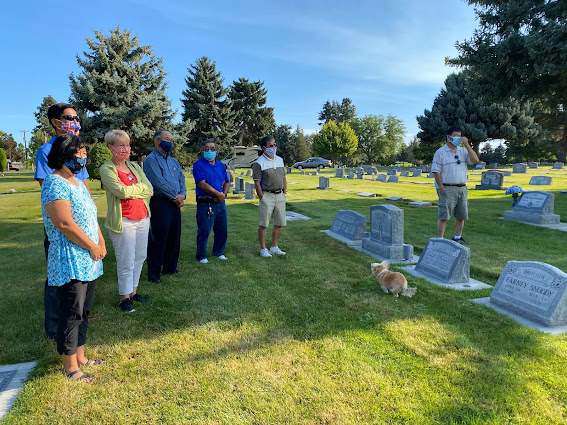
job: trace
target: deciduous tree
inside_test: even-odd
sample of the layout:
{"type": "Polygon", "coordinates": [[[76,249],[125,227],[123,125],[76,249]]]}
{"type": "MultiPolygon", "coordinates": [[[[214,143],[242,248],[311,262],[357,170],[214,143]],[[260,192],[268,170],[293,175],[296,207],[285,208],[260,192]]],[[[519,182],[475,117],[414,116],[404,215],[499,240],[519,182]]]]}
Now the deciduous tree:
{"type": "Polygon", "coordinates": [[[358,152],[366,164],[379,163],[392,163],[403,148],[403,140],[405,133],[405,127],[402,121],[389,114],[385,119],[383,116],[368,115],[361,118],[354,118],[349,121],[349,125],[354,131],[358,139],[358,152]]]}
{"type": "Polygon", "coordinates": [[[312,147],[315,154],[328,157],[333,159],[335,163],[337,157],[351,155],[356,152],[358,145],[358,140],[352,128],[346,123],[340,123],[337,125],[334,121],[330,121],[323,125],[319,133],[313,136],[313,143],[312,147]]]}

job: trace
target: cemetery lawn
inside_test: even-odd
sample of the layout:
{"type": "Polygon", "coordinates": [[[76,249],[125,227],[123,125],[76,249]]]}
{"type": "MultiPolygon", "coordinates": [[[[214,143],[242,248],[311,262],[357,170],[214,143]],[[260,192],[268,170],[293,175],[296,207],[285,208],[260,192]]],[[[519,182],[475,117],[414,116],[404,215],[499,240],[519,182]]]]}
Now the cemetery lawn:
{"type": "MultiPolygon", "coordinates": [[[[419,256],[429,237],[436,237],[437,198],[430,178],[400,178],[400,184],[334,178],[334,170],[325,170],[333,190],[316,190],[319,177],[301,175],[295,170],[289,177],[288,209],[311,217],[310,221],[292,221],[283,229],[280,246],[288,255],[262,260],[257,241],[258,203],[233,194],[228,197],[229,235],[225,262],[212,258],[207,266],[195,262],[195,209],[192,176],[188,175],[188,205],[184,207],[180,275],[164,277],[162,286],[148,284],[144,267],[139,290],[150,302],[136,305],[135,313],[125,314],[119,310],[114,251],[104,228],[108,251],[104,264],[105,274],[98,280],[87,349],[90,358],[107,358],[105,365],[84,369],[96,377],[92,386],[65,380],[54,342],[45,338],[43,327],[43,285],[46,276],[39,188],[31,172],[11,172],[0,178],[0,194],[13,187],[18,193],[0,197],[0,365],[38,361],[12,411],[0,423],[7,424],[467,424],[563,424],[567,422],[567,336],[553,336],[527,328],[471,299],[489,296],[491,290],[451,291],[407,274],[409,285],[419,289],[413,298],[386,296],[370,273],[371,258],[319,232],[330,228],[339,209],[353,210],[368,216],[372,204],[385,203],[388,196],[403,196],[403,203],[392,203],[405,209],[405,239],[419,256]],[[434,201],[434,208],[411,208],[406,204],[412,200],[434,201]],[[356,192],[376,192],[379,197],[370,199],[357,197],[356,192]]],[[[567,233],[499,219],[513,202],[503,191],[473,190],[480,181],[480,172],[473,172],[469,182],[470,217],[463,235],[471,246],[471,278],[494,285],[508,260],[541,261],[567,271],[567,233]]],[[[519,185],[526,189],[555,192],[555,213],[567,222],[566,172],[541,168],[505,178],[505,186],[519,185]],[[545,172],[553,177],[553,186],[527,186],[530,177],[545,172]]],[[[107,201],[98,181],[90,182],[102,227],[107,201]]],[[[451,220],[445,237],[453,237],[451,220]]]]}

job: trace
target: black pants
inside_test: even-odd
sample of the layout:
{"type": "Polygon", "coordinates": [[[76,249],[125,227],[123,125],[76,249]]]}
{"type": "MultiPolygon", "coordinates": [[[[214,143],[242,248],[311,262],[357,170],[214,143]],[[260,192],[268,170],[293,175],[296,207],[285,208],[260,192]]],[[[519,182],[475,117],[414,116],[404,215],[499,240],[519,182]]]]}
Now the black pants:
{"type": "Polygon", "coordinates": [[[72,280],[61,287],[56,287],[59,304],[59,322],[57,336],[57,350],[60,355],[71,355],[76,354],[77,347],[85,345],[87,339],[88,317],[93,305],[96,281],[85,282],[76,280],[72,280]]]}
{"type": "MultiPolygon", "coordinates": [[[[44,288],[44,323],[45,331],[47,336],[53,338],[57,338],[58,322],[58,308],[57,287],[51,286],[48,285],[48,281],[46,278],[44,288]]],[[[50,243],[44,228],[44,248],[46,260],[47,260],[50,243]]]]}
{"type": "Polygon", "coordinates": [[[150,207],[151,213],[147,255],[148,273],[148,279],[152,281],[160,280],[161,273],[168,274],[176,273],[180,250],[181,220],[181,211],[170,199],[154,196],[150,200],[150,207]]]}

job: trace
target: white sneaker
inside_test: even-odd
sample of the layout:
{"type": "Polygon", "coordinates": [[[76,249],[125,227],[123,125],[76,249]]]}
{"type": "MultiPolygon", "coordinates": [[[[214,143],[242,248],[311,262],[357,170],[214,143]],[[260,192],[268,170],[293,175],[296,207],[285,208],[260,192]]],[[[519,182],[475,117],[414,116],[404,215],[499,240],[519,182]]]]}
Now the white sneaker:
{"type": "Polygon", "coordinates": [[[270,249],[270,253],[274,255],[286,255],[286,252],[282,251],[278,246],[274,247],[271,247],[270,249]]]}
{"type": "Polygon", "coordinates": [[[199,260],[199,263],[204,264],[208,264],[208,259],[206,258],[199,260]]]}
{"type": "Polygon", "coordinates": [[[261,249],[260,254],[261,257],[266,258],[272,257],[272,256],[268,250],[269,249],[263,248],[265,249],[261,249]]]}
{"type": "Polygon", "coordinates": [[[222,254],[217,257],[221,260],[228,260],[228,258],[224,255],[222,254]]]}

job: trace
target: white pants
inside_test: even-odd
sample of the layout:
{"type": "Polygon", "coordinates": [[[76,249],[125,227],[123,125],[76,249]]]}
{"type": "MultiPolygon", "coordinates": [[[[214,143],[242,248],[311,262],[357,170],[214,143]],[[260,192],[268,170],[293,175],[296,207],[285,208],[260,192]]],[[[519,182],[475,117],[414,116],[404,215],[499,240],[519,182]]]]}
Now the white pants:
{"type": "Polygon", "coordinates": [[[114,247],[117,264],[118,286],[120,295],[130,295],[138,285],[142,269],[147,253],[148,234],[150,225],[149,217],[139,220],[130,220],[123,217],[123,233],[117,233],[109,231],[110,238],[114,247]]]}

